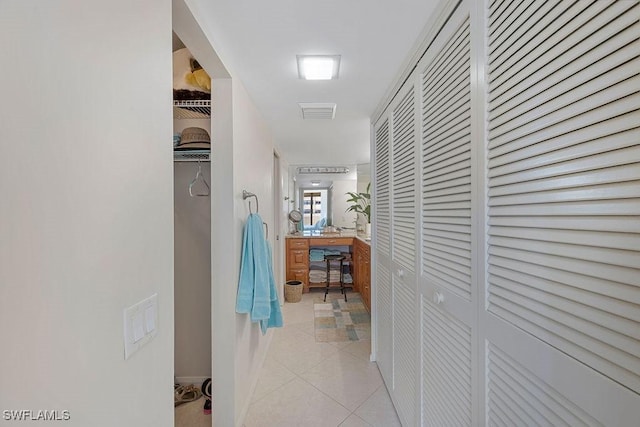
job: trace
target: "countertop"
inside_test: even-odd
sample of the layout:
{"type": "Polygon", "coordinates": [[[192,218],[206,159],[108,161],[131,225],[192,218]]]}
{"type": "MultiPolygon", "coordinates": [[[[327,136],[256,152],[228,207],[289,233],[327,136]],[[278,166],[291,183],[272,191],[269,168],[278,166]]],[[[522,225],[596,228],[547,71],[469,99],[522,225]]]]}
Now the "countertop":
{"type": "Polygon", "coordinates": [[[371,238],[366,236],[364,232],[357,232],[350,230],[346,230],[338,232],[323,232],[319,230],[312,230],[308,231],[304,231],[293,234],[288,234],[284,237],[293,239],[298,238],[356,238],[365,243],[369,245],[371,238]]]}

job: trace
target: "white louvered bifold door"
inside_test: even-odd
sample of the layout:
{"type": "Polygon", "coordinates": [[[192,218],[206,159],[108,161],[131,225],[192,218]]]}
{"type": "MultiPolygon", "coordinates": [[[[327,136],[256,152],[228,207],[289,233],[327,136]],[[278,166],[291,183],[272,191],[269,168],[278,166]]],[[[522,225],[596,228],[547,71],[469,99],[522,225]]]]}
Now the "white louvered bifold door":
{"type": "Polygon", "coordinates": [[[449,20],[432,45],[419,65],[422,98],[421,189],[422,249],[420,279],[422,294],[421,352],[422,356],[422,426],[474,426],[472,419],[472,350],[475,339],[471,273],[472,195],[470,69],[470,27],[468,6],[465,2],[449,20]]]}
{"type": "Polygon", "coordinates": [[[487,307],[483,315],[487,333],[486,382],[489,425],[590,425],[623,426],[640,425],[640,9],[638,1],[595,1],[525,2],[497,1],[490,3],[488,26],[489,59],[488,68],[488,260],[487,307]]]}
{"type": "Polygon", "coordinates": [[[414,425],[417,417],[417,399],[419,387],[419,367],[417,356],[418,307],[417,302],[416,267],[416,175],[418,166],[416,159],[416,94],[412,85],[401,92],[396,103],[392,105],[391,150],[392,167],[391,192],[391,237],[393,304],[393,391],[398,415],[405,425],[414,425]]]}
{"type": "Polygon", "coordinates": [[[392,311],[393,307],[391,274],[390,237],[391,222],[390,215],[390,146],[389,119],[385,117],[375,129],[375,156],[374,161],[375,181],[374,192],[375,202],[373,206],[373,216],[376,232],[376,246],[374,272],[376,279],[376,286],[372,288],[376,294],[377,326],[376,330],[377,348],[377,363],[383,377],[388,384],[392,384],[393,372],[393,358],[392,311]]]}

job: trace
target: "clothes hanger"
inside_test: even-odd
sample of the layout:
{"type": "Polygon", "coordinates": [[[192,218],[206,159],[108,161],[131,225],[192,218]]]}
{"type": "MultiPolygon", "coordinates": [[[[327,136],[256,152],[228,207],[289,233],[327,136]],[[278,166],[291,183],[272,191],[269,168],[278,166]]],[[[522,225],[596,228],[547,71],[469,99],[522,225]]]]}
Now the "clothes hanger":
{"type": "Polygon", "coordinates": [[[191,197],[205,197],[210,195],[210,186],[206,181],[203,175],[200,161],[198,161],[198,169],[196,175],[189,185],[188,190],[189,188],[189,193],[191,197]],[[205,192],[201,193],[193,193],[193,187],[200,178],[206,188],[205,192]]]}

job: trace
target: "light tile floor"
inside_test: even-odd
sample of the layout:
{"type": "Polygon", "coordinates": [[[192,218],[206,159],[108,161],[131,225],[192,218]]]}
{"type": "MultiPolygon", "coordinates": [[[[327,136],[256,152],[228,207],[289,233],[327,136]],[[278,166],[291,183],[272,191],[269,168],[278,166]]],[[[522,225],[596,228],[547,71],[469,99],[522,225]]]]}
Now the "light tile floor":
{"type": "Polygon", "coordinates": [[[303,300],[298,303],[285,303],[283,310],[285,327],[275,330],[271,346],[259,378],[245,422],[245,427],[285,427],[290,426],[347,427],[370,426],[390,427],[401,426],[376,364],[369,361],[370,341],[330,343],[319,343],[315,341],[313,303],[314,296],[323,294],[316,293],[303,294],[303,300]]]}

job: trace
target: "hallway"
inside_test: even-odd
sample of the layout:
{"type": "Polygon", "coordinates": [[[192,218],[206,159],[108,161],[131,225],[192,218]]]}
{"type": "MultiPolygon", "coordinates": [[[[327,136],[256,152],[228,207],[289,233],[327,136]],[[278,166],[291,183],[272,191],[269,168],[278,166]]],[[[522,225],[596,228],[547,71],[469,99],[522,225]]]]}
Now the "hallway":
{"type": "Polygon", "coordinates": [[[285,327],[276,330],[245,421],[245,427],[274,426],[311,426],[332,427],[378,426],[391,427],[400,424],[376,364],[369,362],[370,341],[324,343],[316,342],[314,335],[314,297],[322,294],[315,292],[304,294],[300,303],[284,303],[283,310],[285,327]]]}

